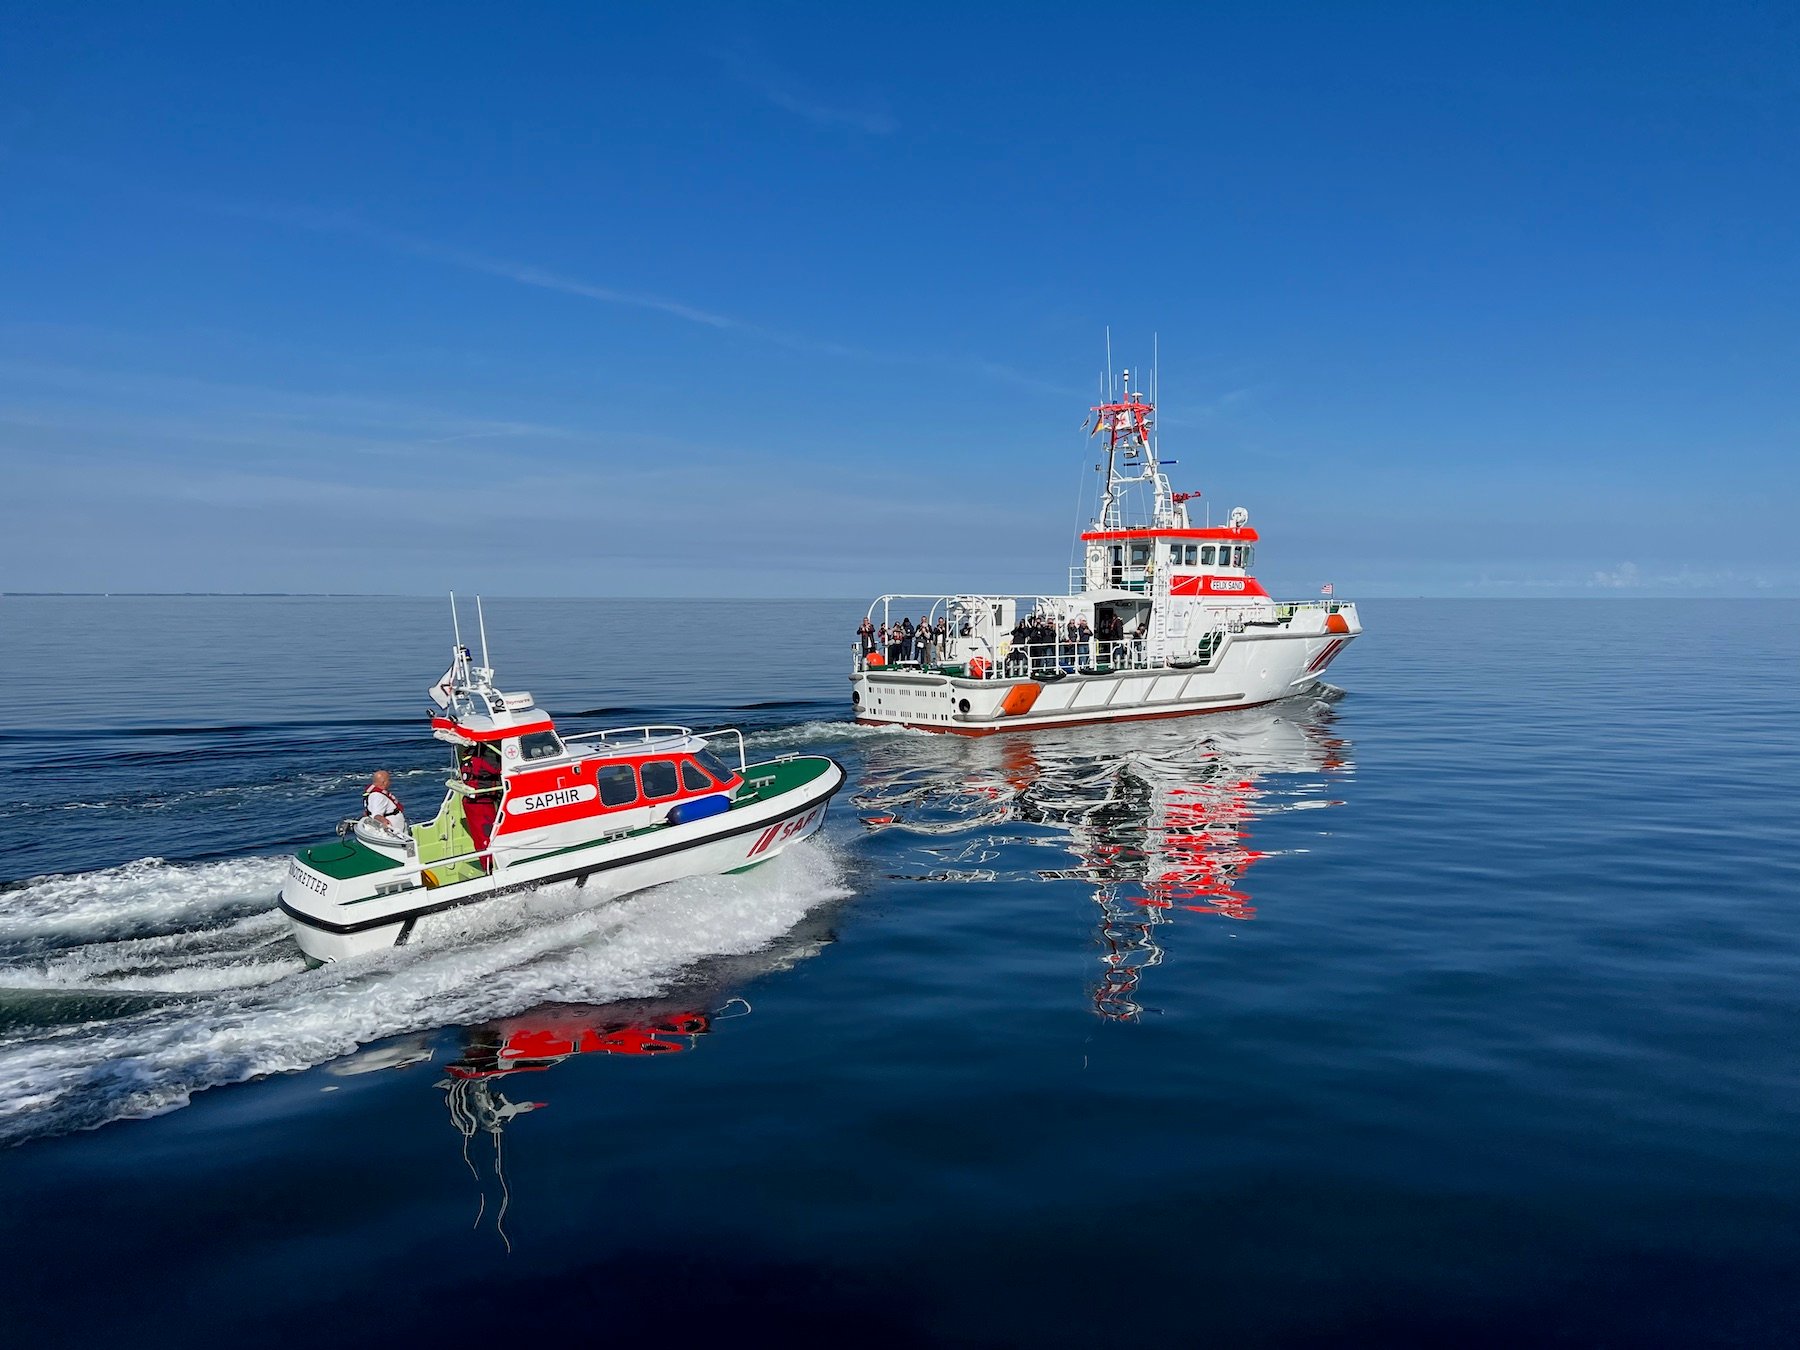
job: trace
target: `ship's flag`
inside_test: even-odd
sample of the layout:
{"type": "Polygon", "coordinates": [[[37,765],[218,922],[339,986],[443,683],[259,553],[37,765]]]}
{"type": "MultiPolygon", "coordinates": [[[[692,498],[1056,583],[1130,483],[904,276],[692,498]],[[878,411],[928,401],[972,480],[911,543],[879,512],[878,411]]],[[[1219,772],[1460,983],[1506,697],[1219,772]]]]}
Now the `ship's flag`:
{"type": "Polygon", "coordinates": [[[1321,594],[1327,596],[1332,596],[1335,592],[1333,584],[1328,582],[1321,587],[1321,594]]]}
{"type": "Polygon", "coordinates": [[[456,670],[455,663],[446,671],[439,681],[430,688],[429,695],[438,707],[447,709],[450,705],[456,670]]]}

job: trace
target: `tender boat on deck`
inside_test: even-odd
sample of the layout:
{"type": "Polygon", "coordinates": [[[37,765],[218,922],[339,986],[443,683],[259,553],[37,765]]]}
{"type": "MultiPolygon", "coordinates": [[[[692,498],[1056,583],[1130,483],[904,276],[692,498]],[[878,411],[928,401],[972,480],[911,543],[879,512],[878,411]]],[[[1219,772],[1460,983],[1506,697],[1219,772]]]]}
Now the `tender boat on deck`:
{"type": "Polygon", "coordinates": [[[443,710],[431,722],[433,736],[453,748],[453,768],[437,817],[398,836],[368,817],[340,828],[340,839],[302,850],[291,862],[279,903],[306,958],[319,964],[407,943],[423,918],[545,883],[573,880],[600,901],[681,878],[746,871],[816,832],[846,775],[829,757],[788,755],[750,765],[737,729],[700,734],[679,726],[643,726],[564,737],[527,693],[502,693],[459,642],[451,668],[433,692],[443,710]],[[474,775],[471,763],[498,760],[498,774],[474,775]]]}
{"type": "Polygon", "coordinates": [[[1188,502],[1200,493],[1172,491],[1158,458],[1152,402],[1133,390],[1126,370],[1121,400],[1096,406],[1090,433],[1106,436],[1105,479],[1095,520],[1080,536],[1082,564],[1072,568],[1067,595],[883,595],[871,604],[866,622],[887,640],[859,640],[849,681],[856,720],[974,736],[1015,729],[1179,716],[1250,707],[1314,690],[1327,668],[1362,631],[1354,603],[1277,603],[1251,573],[1258,536],[1243,508],[1233,508],[1223,526],[1192,522],[1188,502]],[[895,640],[894,626],[917,615],[932,628],[929,642],[895,640]]]}

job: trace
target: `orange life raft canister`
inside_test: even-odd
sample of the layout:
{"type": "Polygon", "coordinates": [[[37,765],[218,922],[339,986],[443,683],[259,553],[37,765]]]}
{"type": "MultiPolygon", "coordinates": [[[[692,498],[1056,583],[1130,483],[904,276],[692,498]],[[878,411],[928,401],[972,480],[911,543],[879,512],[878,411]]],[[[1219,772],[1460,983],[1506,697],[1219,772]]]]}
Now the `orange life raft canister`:
{"type": "Polygon", "coordinates": [[[1012,716],[1022,715],[1033,707],[1042,689],[1042,685],[1035,682],[1024,682],[1011,689],[1002,702],[1000,710],[1003,715],[1012,716]]]}

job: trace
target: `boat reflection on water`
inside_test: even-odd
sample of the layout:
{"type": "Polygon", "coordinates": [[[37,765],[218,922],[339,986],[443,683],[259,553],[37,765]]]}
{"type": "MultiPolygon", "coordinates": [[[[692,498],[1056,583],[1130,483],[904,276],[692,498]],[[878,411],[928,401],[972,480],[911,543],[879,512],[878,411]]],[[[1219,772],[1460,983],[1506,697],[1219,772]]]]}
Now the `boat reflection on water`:
{"type": "Polygon", "coordinates": [[[511,1193],[505,1173],[504,1131],[514,1118],[549,1106],[547,1101],[509,1099],[501,1083],[509,1076],[544,1072],[573,1057],[588,1055],[645,1058],[679,1053],[693,1048],[720,1021],[751,1012],[749,1003],[736,996],[713,1012],[668,1004],[546,1005],[521,1015],[465,1029],[461,1055],[445,1067],[446,1077],[436,1085],[445,1092],[451,1121],[463,1138],[462,1157],[482,1191],[474,1226],[479,1227],[487,1211],[489,1182],[473,1155],[478,1137],[486,1137],[487,1168],[498,1194],[494,1228],[510,1252],[511,1243],[504,1226],[511,1193]]]}
{"type": "Polygon", "coordinates": [[[366,1047],[323,1070],[338,1078],[441,1062],[444,1076],[438,1081],[452,1125],[461,1137],[463,1160],[480,1190],[472,1228],[481,1228],[491,1211],[494,1230],[510,1252],[512,1245],[506,1224],[513,1197],[506,1169],[507,1130],[517,1118],[550,1107],[551,1070],[575,1060],[597,1068],[602,1060],[636,1062],[674,1057],[693,1050],[733,1020],[751,1014],[751,1003],[740,993],[758,979],[787,970],[816,955],[834,942],[835,903],[811,910],[794,928],[752,953],[710,957],[678,973],[665,997],[600,1003],[552,1003],[476,1025],[398,1038],[366,1047]],[[441,1058],[445,1036],[455,1036],[455,1056],[446,1063],[441,1058]]]}
{"type": "Polygon", "coordinates": [[[953,754],[924,756],[914,745],[883,748],[855,800],[865,825],[923,835],[922,852],[944,864],[912,879],[949,881],[1074,880],[1092,885],[1101,969],[1090,991],[1095,1012],[1111,1020],[1136,1020],[1144,1011],[1139,988],[1144,972],[1164,962],[1164,926],[1191,915],[1241,923],[1257,916],[1245,874],[1270,854],[1253,843],[1255,823],[1279,813],[1339,805],[1334,793],[1352,771],[1349,744],[1334,733],[1331,701],[1317,699],[1175,725],[1180,729],[1141,724],[1069,733],[1043,732],[952,744],[953,754]],[[1024,867],[1028,847],[1058,847],[1074,854],[1075,866],[1024,867]]]}

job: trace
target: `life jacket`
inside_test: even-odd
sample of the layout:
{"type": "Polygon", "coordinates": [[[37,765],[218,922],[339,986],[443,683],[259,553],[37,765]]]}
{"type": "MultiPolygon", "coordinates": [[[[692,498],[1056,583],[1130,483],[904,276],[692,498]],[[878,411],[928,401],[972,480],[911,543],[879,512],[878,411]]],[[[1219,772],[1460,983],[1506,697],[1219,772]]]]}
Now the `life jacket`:
{"type": "Polygon", "coordinates": [[[391,786],[387,789],[379,789],[372,783],[365,788],[364,798],[365,815],[372,815],[369,809],[369,797],[379,791],[393,802],[393,810],[390,814],[404,814],[404,808],[397,796],[392,792],[391,786]]]}
{"type": "Polygon", "coordinates": [[[501,775],[499,765],[491,756],[491,753],[484,748],[472,754],[465,767],[465,781],[471,786],[481,788],[490,787],[499,783],[501,775]]]}

